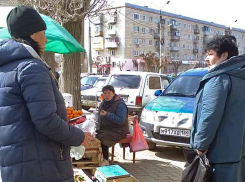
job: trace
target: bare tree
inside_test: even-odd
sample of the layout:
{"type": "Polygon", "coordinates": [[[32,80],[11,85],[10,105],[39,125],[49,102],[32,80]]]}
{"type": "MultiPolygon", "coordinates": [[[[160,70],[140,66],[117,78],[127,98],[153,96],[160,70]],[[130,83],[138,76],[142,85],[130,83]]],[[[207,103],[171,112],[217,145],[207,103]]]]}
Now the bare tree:
{"type": "Polygon", "coordinates": [[[178,72],[178,68],[180,67],[181,64],[182,66],[182,61],[172,61],[172,62],[174,69],[175,74],[179,73],[178,72]]]}
{"type": "Polygon", "coordinates": [[[139,56],[145,61],[148,73],[150,71],[151,71],[159,73],[160,69],[166,69],[166,68],[168,64],[168,61],[166,56],[164,59],[163,58],[160,66],[160,58],[154,53],[150,51],[148,53],[144,54],[140,54],[139,56]]]}
{"type": "MultiPolygon", "coordinates": [[[[49,16],[57,21],[63,25],[74,37],[84,47],[84,21],[85,17],[93,17],[97,16],[99,11],[106,7],[107,3],[107,0],[17,0],[18,4],[28,5],[32,6],[39,11],[49,16]]],[[[60,88],[61,92],[65,92],[73,94],[73,101],[75,109],[81,109],[81,99],[80,95],[81,87],[80,78],[81,68],[81,64],[85,65],[84,62],[85,57],[84,53],[75,53],[71,54],[63,55],[61,61],[61,69],[60,88]]],[[[14,3],[17,2],[13,0],[14,3]]]]}

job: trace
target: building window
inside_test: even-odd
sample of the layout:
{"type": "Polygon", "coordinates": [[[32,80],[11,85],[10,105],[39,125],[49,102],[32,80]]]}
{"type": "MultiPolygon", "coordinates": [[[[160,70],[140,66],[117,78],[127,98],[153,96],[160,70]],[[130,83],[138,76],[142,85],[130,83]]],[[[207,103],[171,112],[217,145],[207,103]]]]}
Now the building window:
{"type": "Polygon", "coordinates": [[[191,47],[191,46],[189,45],[187,46],[190,51],[191,47]]]}
{"type": "Polygon", "coordinates": [[[115,50],[111,50],[110,53],[111,56],[115,56],[115,50]]]}
{"type": "Polygon", "coordinates": [[[138,45],[139,43],[139,39],[135,38],[134,41],[134,43],[138,45]]]}
{"type": "Polygon", "coordinates": [[[180,30],[181,28],[181,23],[179,21],[178,26],[180,30]]]}
{"type": "Polygon", "coordinates": [[[101,51],[96,50],[96,55],[99,56],[101,55],[101,51]]]}
{"type": "Polygon", "coordinates": [[[155,20],[156,25],[157,24],[159,23],[159,19],[157,17],[155,20]]]}
{"type": "Polygon", "coordinates": [[[186,44],[183,44],[183,48],[184,50],[186,46],[184,45],[186,44]]]}
{"type": "Polygon", "coordinates": [[[139,20],[140,16],[139,14],[134,13],[134,20],[139,20]]]}
{"type": "Polygon", "coordinates": [[[180,57],[178,53],[176,56],[178,59],[180,57]]]}
{"type": "Polygon", "coordinates": [[[149,46],[152,46],[152,40],[149,40],[149,46]]]}
{"type": "Polygon", "coordinates": [[[149,17],[149,22],[152,22],[153,18],[154,17],[149,17]]]}
{"type": "Polygon", "coordinates": [[[186,29],[187,25],[188,24],[184,24],[183,28],[186,29]]]}
{"type": "Polygon", "coordinates": [[[175,58],[175,53],[172,53],[171,56],[171,58],[175,58]]]}
{"type": "Polygon", "coordinates": [[[160,46],[160,42],[159,41],[155,41],[155,46],[158,47],[160,46]]]}
{"type": "Polygon", "coordinates": [[[183,59],[185,59],[185,55],[183,55],[183,59]]]}
{"type": "Polygon", "coordinates": [[[190,34],[189,36],[188,34],[188,40],[192,39],[191,38],[190,34]]]}
{"type": "Polygon", "coordinates": [[[145,34],[146,32],[146,28],[142,28],[142,33],[145,34]]]}
{"type": "Polygon", "coordinates": [[[134,32],[139,32],[140,29],[139,26],[134,26],[134,32]]]}
{"type": "Polygon", "coordinates": [[[145,39],[142,39],[142,45],[145,45],[145,39]]]}
{"type": "Polygon", "coordinates": [[[192,26],[189,24],[188,26],[191,31],[192,26]]]}
{"type": "Polygon", "coordinates": [[[112,24],[111,26],[110,24],[108,27],[109,30],[112,30],[113,28],[112,24]]]}
{"type": "Polygon", "coordinates": [[[150,36],[153,32],[153,29],[151,27],[149,30],[149,31],[150,36]]]}
{"type": "Polygon", "coordinates": [[[142,17],[143,22],[144,21],[146,21],[146,16],[144,14],[142,17]]]}
{"type": "Polygon", "coordinates": [[[139,56],[139,51],[138,50],[134,50],[134,56],[139,56]]]}

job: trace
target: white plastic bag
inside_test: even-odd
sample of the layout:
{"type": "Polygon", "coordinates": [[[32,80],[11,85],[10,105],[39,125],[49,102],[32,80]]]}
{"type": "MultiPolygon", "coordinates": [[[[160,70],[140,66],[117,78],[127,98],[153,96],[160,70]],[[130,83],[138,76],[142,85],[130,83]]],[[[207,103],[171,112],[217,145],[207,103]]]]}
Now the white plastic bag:
{"type": "MultiPolygon", "coordinates": [[[[84,122],[80,124],[76,125],[75,126],[79,128],[85,132],[90,132],[93,137],[95,137],[96,134],[95,129],[96,131],[96,126],[95,121],[93,117],[94,116],[86,116],[87,120],[84,122]]],[[[82,145],[81,145],[77,147],[71,147],[70,155],[71,157],[76,159],[77,160],[81,159],[83,156],[85,152],[85,147],[82,145]]]]}

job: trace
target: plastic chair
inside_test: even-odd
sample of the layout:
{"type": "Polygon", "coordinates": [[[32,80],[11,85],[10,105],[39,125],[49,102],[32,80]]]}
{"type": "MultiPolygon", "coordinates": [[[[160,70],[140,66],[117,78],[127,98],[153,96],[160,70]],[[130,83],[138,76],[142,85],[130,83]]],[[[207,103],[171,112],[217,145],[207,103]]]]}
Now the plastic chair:
{"type": "MultiPolygon", "coordinates": [[[[132,138],[132,134],[134,133],[130,132],[126,137],[118,142],[118,143],[122,145],[123,149],[123,158],[125,161],[125,149],[126,147],[130,147],[130,145],[132,138]]],[[[130,117],[128,118],[129,122],[129,127],[132,127],[133,129],[135,120],[137,117],[138,116],[132,116],[134,117],[130,117]]],[[[114,158],[114,153],[115,145],[113,146],[112,147],[111,162],[113,162],[114,158]]],[[[135,162],[135,156],[136,156],[135,152],[133,152],[133,165],[135,162]]]]}

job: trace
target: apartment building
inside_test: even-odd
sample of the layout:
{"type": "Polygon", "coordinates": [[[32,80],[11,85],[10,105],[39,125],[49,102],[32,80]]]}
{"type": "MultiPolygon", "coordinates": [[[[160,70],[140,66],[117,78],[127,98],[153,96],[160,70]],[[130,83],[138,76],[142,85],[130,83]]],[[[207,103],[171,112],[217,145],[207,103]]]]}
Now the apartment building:
{"type": "Polygon", "coordinates": [[[163,59],[168,59],[168,65],[166,70],[163,71],[166,73],[171,73],[176,71],[176,62],[177,64],[177,73],[191,68],[196,64],[204,64],[205,48],[205,43],[211,38],[216,35],[221,35],[230,34],[236,36],[239,49],[239,54],[245,54],[245,30],[233,28],[231,29],[223,25],[174,14],[160,11],[146,7],[126,3],[125,6],[113,8],[108,10],[100,16],[94,27],[92,43],[92,55],[94,63],[96,63],[100,70],[106,70],[110,69],[110,72],[122,70],[146,70],[144,62],[140,56],[140,53],[155,52],[156,56],[160,56],[160,51],[163,59]],[[138,67],[135,62],[139,63],[138,67]]]}

